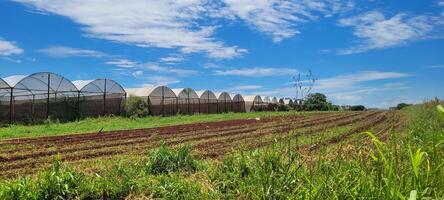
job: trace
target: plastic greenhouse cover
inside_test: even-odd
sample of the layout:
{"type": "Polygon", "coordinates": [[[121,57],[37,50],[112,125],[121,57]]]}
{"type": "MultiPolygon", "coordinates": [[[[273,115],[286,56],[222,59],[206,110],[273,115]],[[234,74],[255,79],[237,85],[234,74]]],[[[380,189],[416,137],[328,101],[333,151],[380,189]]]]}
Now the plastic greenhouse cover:
{"type": "Polygon", "coordinates": [[[178,98],[183,99],[199,99],[199,97],[195,91],[193,89],[189,88],[184,88],[186,89],[173,89],[173,90],[178,98]]]}
{"type": "Polygon", "coordinates": [[[43,72],[44,73],[36,73],[28,76],[18,75],[7,77],[4,80],[14,89],[13,94],[15,96],[33,96],[37,98],[47,98],[43,95],[48,93],[48,88],[50,94],[59,94],[63,96],[76,96],[78,91],[76,87],[72,82],[65,78],[61,76],[56,74],[43,72]]]}
{"type": "Polygon", "coordinates": [[[176,98],[174,91],[172,91],[169,87],[165,86],[158,86],[160,87],[156,87],[154,90],[153,89],[149,95],[151,97],[162,97],[162,96],[166,98],[176,98]]]}
{"type": "Polygon", "coordinates": [[[217,93],[216,96],[218,96],[218,100],[221,101],[230,101],[232,100],[230,95],[226,92],[221,92],[223,93],[217,93]]]}
{"type": "Polygon", "coordinates": [[[201,99],[216,100],[217,100],[217,98],[215,94],[211,91],[210,90],[207,90],[203,91],[198,91],[196,92],[197,94],[200,98],[201,99]]]}
{"type": "Polygon", "coordinates": [[[250,95],[248,96],[244,96],[244,100],[250,102],[261,103],[263,102],[261,97],[259,95],[255,95],[255,96],[250,95]]]}
{"type": "Polygon", "coordinates": [[[242,95],[240,94],[236,94],[233,98],[233,102],[244,102],[244,99],[242,95]]]}
{"type": "Polygon", "coordinates": [[[89,81],[74,81],[75,85],[79,88],[83,95],[89,95],[87,94],[93,95],[102,94],[106,92],[106,94],[120,94],[124,95],[126,93],[122,86],[116,82],[110,79],[95,79],[97,80],[89,81]]]}

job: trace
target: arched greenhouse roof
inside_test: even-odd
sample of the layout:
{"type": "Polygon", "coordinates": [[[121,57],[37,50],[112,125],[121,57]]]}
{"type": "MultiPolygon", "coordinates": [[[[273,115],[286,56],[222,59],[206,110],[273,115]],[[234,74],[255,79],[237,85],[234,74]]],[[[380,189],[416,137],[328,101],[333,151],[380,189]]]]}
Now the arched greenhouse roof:
{"type": "Polygon", "coordinates": [[[270,103],[271,102],[271,98],[268,96],[261,96],[263,102],[266,103],[270,103]]]}
{"type": "Polygon", "coordinates": [[[1,78],[0,79],[0,98],[7,96],[10,96],[10,90],[11,88],[8,83],[1,78]]]}
{"type": "Polygon", "coordinates": [[[211,91],[210,90],[207,90],[203,91],[198,91],[196,92],[197,94],[200,98],[200,99],[211,100],[216,100],[218,99],[215,94],[211,91]]]}
{"type": "Polygon", "coordinates": [[[151,91],[148,95],[148,96],[153,97],[160,97],[175,98],[177,97],[173,90],[166,86],[158,86],[151,90],[151,91]]]}
{"type": "Polygon", "coordinates": [[[78,91],[77,87],[68,79],[60,75],[52,73],[46,72],[41,72],[39,73],[35,73],[27,76],[19,75],[12,76],[2,79],[9,84],[13,90],[14,96],[47,94],[49,89],[49,93],[59,93],[64,94],[77,93],[78,91]]]}
{"type": "Polygon", "coordinates": [[[245,102],[243,96],[240,94],[236,94],[235,96],[234,94],[233,101],[234,102],[245,102]]]}
{"type": "Polygon", "coordinates": [[[9,84],[1,78],[0,79],[0,89],[3,89],[10,88],[9,84]]]}
{"type": "Polygon", "coordinates": [[[197,93],[191,88],[186,88],[182,89],[172,89],[176,95],[178,99],[199,99],[199,97],[197,93]]]}
{"type": "Polygon", "coordinates": [[[216,96],[217,96],[219,101],[232,101],[231,96],[226,92],[220,92],[222,93],[217,93],[216,96]]]}
{"type": "Polygon", "coordinates": [[[248,102],[263,103],[261,96],[257,95],[253,96],[255,95],[251,95],[249,96],[244,96],[244,100],[248,102]]]}
{"type": "Polygon", "coordinates": [[[149,87],[133,88],[129,88],[125,89],[128,95],[131,96],[148,97],[146,96],[153,97],[159,97],[176,98],[176,95],[174,91],[173,90],[166,86],[159,86],[155,87],[149,87]]]}
{"type": "Polygon", "coordinates": [[[273,103],[278,103],[278,98],[277,97],[273,97],[271,101],[273,103]]]}
{"type": "Polygon", "coordinates": [[[85,95],[92,94],[105,94],[103,93],[110,94],[126,94],[126,92],[124,88],[118,83],[110,79],[98,79],[94,80],[81,80],[75,81],[73,82],[80,91],[81,93],[85,95]]]}

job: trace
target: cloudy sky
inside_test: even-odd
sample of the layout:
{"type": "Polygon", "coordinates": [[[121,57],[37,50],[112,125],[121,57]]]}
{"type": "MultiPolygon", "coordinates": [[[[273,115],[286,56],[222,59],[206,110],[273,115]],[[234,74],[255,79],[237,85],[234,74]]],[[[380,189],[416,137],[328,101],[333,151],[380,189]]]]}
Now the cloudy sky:
{"type": "Polygon", "coordinates": [[[359,1],[335,0],[297,0],[291,1],[265,0],[41,0],[0,0],[0,77],[29,74],[42,71],[48,71],[58,73],[72,80],[88,80],[107,77],[118,81],[125,87],[136,87],[166,84],[173,88],[190,87],[199,90],[203,89],[275,96],[296,96],[291,81],[298,73],[305,74],[310,69],[317,78],[313,91],[325,93],[335,104],[364,104],[368,106],[385,108],[400,102],[416,102],[437,97],[444,98],[444,1],[428,0],[359,1]]]}

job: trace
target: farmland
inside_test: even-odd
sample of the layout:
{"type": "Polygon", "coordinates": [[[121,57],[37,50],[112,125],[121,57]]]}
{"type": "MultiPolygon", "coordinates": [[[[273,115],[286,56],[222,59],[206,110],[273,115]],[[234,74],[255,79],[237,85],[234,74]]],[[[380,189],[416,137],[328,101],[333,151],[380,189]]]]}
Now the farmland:
{"type": "Polygon", "coordinates": [[[90,189],[75,189],[78,185],[65,192],[75,192],[59,194],[64,197],[99,198],[192,198],[281,198],[293,195],[297,198],[324,198],[336,199],[364,197],[385,198],[404,198],[410,195],[439,198],[444,194],[440,187],[444,185],[443,181],[436,177],[442,177],[444,159],[441,151],[442,131],[442,120],[435,109],[436,103],[428,103],[400,111],[332,112],[296,112],[232,118],[227,120],[195,121],[191,123],[156,126],[126,130],[112,130],[97,132],[69,134],[51,134],[39,137],[8,138],[0,141],[0,176],[7,181],[0,188],[4,196],[21,193],[11,193],[15,187],[33,188],[42,183],[38,182],[33,185],[31,180],[52,180],[48,174],[55,174],[64,180],[64,173],[68,173],[70,178],[79,176],[84,182],[77,183],[90,189]],[[104,192],[103,183],[110,187],[104,192]],[[372,132],[364,135],[365,130],[372,132]],[[156,163],[164,167],[156,167],[156,163]],[[176,163],[172,158],[179,159],[176,163]]]}
{"type": "Polygon", "coordinates": [[[217,158],[237,147],[247,150],[267,146],[276,139],[284,141],[309,137],[311,141],[306,142],[315,143],[320,146],[339,142],[357,133],[372,128],[376,131],[383,131],[393,127],[399,127],[399,122],[388,122],[396,119],[396,113],[382,112],[352,112],[295,114],[280,116],[274,116],[256,119],[242,119],[161,127],[153,128],[95,133],[45,137],[14,139],[0,141],[1,169],[1,176],[12,176],[17,173],[30,173],[35,169],[43,167],[52,160],[54,155],[59,155],[63,161],[72,162],[96,160],[119,155],[145,155],[148,150],[156,147],[161,140],[169,145],[192,144],[196,154],[205,158],[217,158]],[[376,126],[382,123],[386,126],[376,126]]]}

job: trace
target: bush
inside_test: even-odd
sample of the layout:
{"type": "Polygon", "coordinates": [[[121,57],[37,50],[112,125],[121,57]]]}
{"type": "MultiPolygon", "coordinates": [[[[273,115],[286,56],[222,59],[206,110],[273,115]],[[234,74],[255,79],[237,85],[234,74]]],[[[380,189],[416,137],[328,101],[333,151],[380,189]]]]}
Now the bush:
{"type": "Polygon", "coordinates": [[[399,103],[396,107],[397,110],[400,110],[406,107],[412,106],[412,104],[403,103],[399,103]]]}
{"type": "Polygon", "coordinates": [[[279,104],[277,108],[277,111],[289,111],[290,109],[290,107],[286,105],[282,104],[279,104]]]}
{"type": "Polygon", "coordinates": [[[160,147],[156,149],[149,154],[147,166],[148,171],[153,174],[165,174],[171,172],[183,171],[186,172],[195,172],[197,168],[197,162],[191,155],[191,150],[190,146],[183,146],[177,149],[173,149],[165,145],[163,142],[160,147]]]}
{"type": "Polygon", "coordinates": [[[366,109],[366,107],[362,105],[354,105],[356,106],[351,106],[350,109],[352,111],[365,111],[366,109]]]}
{"type": "Polygon", "coordinates": [[[60,161],[56,160],[51,169],[40,174],[37,180],[33,181],[32,179],[26,178],[19,179],[15,181],[4,183],[0,188],[0,199],[31,199],[35,200],[40,199],[75,199],[82,191],[80,189],[84,180],[84,174],[74,172],[70,170],[63,170],[60,165],[60,161]]]}
{"type": "Polygon", "coordinates": [[[132,117],[143,117],[148,115],[149,113],[149,107],[147,101],[140,97],[131,96],[127,99],[126,106],[126,112],[127,116],[132,117]]]}
{"type": "Polygon", "coordinates": [[[293,196],[298,192],[297,185],[299,184],[295,162],[296,156],[291,152],[290,148],[285,152],[273,147],[260,150],[256,150],[250,153],[243,153],[227,156],[220,165],[217,166],[210,178],[216,188],[228,199],[286,199],[293,196]]]}

